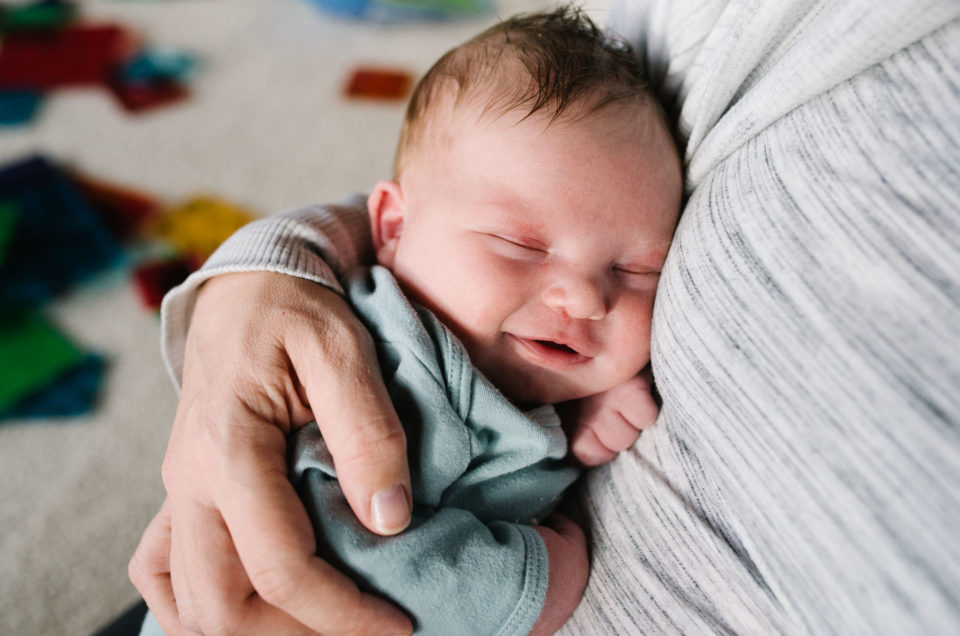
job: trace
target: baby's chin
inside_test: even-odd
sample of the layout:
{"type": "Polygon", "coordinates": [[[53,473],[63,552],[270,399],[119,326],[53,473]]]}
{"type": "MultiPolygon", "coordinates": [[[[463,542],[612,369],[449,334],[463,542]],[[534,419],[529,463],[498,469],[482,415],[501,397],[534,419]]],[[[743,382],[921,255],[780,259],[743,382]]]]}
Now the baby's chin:
{"type": "Polygon", "coordinates": [[[491,382],[512,403],[522,409],[545,404],[558,404],[598,394],[618,386],[635,374],[614,373],[608,368],[601,365],[588,365],[582,368],[568,372],[550,370],[516,361],[504,356],[484,356],[471,354],[471,359],[476,366],[491,382]]]}
{"type": "Polygon", "coordinates": [[[512,377],[493,378],[494,383],[505,397],[518,408],[525,409],[544,404],[555,404],[578,399],[601,392],[588,387],[576,386],[568,382],[526,378],[514,373],[512,377]]]}

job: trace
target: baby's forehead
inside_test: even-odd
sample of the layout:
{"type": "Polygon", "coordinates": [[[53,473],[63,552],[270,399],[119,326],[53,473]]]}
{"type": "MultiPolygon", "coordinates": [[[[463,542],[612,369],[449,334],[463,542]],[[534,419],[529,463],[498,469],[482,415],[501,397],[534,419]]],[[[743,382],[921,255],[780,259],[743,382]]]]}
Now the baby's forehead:
{"type": "Polygon", "coordinates": [[[469,94],[447,95],[435,100],[423,119],[424,129],[432,131],[432,135],[424,135],[422,139],[449,140],[465,135],[498,135],[515,126],[529,126],[551,131],[603,129],[607,131],[623,130],[627,131],[667,129],[665,118],[653,98],[600,104],[589,98],[578,99],[564,105],[562,110],[551,104],[532,112],[526,103],[514,101],[501,90],[479,89],[469,94]]]}

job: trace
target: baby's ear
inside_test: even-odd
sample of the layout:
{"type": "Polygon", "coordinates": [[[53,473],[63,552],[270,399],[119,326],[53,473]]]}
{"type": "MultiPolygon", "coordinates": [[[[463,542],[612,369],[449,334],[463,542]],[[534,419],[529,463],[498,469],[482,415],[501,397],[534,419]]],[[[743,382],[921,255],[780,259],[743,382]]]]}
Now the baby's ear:
{"type": "Polygon", "coordinates": [[[392,267],[399,238],[402,232],[404,218],[406,210],[402,189],[398,183],[391,181],[380,181],[375,186],[368,198],[367,205],[370,218],[373,242],[379,264],[389,268],[392,267]]]}

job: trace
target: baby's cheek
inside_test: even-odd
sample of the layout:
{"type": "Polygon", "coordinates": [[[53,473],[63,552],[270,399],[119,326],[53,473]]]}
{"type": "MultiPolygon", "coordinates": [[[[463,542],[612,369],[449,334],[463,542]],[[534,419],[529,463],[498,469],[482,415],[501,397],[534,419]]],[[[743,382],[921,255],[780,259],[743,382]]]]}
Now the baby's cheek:
{"type": "Polygon", "coordinates": [[[641,311],[622,314],[608,335],[607,345],[613,358],[612,365],[617,375],[621,380],[625,380],[635,375],[649,363],[650,355],[650,316],[648,312],[641,311]]]}
{"type": "Polygon", "coordinates": [[[482,317],[484,321],[494,320],[498,317],[504,319],[522,306],[538,297],[535,271],[527,265],[500,258],[489,257],[475,261],[472,274],[475,284],[474,303],[478,317],[482,317]]]}

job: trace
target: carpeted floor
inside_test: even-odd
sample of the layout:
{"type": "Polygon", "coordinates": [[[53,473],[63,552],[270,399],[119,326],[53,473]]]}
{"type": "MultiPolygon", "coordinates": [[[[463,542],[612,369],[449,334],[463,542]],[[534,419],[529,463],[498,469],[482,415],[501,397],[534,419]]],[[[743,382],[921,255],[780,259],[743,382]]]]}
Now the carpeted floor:
{"type": "MultiPolygon", "coordinates": [[[[378,179],[388,176],[403,105],[346,101],[341,90],[350,70],[360,64],[396,66],[421,75],[442,52],[495,20],[494,15],[463,22],[385,26],[338,19],[321,13],[307,0],[100,1],[80,2],[82,17],[91,22],[114,20],[141,33],[153,45],[191,51],[201,60],[189,101],[139,116],[127,116],[103,89],[59,90],[48,99],[33,126],[0,130],[0,164],[39,152],[54,160],[75,165],[91,175],[146,191],[171,204],[197,193],[212,193],[266,214],[367,189],[378,179]]],[[[46,421],[7,421],[0,424],[0,634],[80,634],[94,632],[138,597],[126,575],[126,565],[143,529],[164,496],[158,473],[176,400],[158,354],[159,323],[138,301],[126,273],[115,271],[55,302],[48,314],[83,348],[105,353],[111,361],[100,405],[89,417],[46,421]]],[[[549,0],[503,0],[496,9],[500,16],[550,5],[549,0]]],[[[601,21],[606,0],[586,3],[587,10],[601,21]]]]}

